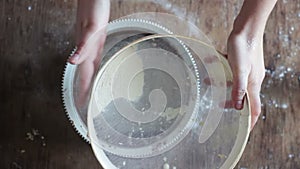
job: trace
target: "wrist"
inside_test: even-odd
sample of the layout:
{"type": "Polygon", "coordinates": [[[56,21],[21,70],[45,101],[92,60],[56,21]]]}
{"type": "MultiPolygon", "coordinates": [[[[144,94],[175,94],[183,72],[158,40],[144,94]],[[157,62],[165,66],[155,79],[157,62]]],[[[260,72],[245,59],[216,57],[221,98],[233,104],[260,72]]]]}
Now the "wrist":
{"type": "Polygon", "coordinates": [[[256,49],[258,47],[256,46],[261,46],[263,41],[263,37],[266,21],[258,20],[255,19],[250,17],[246,19],[244,18],[239,18],[239,16],[238,16],[234,23],[232,32],[231,33],[228,40],[228,46],[230,47],[240,45],[246,46],[248,50],[252,49],[256,49]]]}
{"type": "Polygon", "coordinates": [[[243,16],[238,16],[234,22],[233,27],[232,34],[241,35],[245,36],[249,38],[262,38],[264,32],[267,19],[263,19],[261,18],[257,19],[256,17],[252,17],[250,16],[247,18],[241,17],[243,16]]]}
{"type": "Polygon", "coordinates": [[[247,36],[262,37],[263,35],[267,20],[277,0],[245,0],[241,10],[234,22],[233,28],[233,32],[236,34],[246,34],[247,36]]]}

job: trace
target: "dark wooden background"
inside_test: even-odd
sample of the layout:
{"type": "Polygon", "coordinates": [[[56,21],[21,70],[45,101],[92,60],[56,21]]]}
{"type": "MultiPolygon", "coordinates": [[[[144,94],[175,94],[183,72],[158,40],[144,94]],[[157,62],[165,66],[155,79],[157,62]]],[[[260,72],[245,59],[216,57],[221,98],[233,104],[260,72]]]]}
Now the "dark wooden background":
{"type": "MultiPolygon", "coordinates": [[[[68,0],[0,0],[0,7],[0,158],[0,169],[72,169],[101,168],[88,144],[83,141],[72,128],[65,115],[61,98],[61,79],[65,61],[74,45],[73,31],[76,11],[76,2],[68,0]]],[[[300,46],[300,1],[294,0],[279,0],[268,22],[264,38],[265,52],[265,62],[267,69],[267,76],[264,82],[262,91],[263,107],[261,118],[251,134],[250,140],[242,157],[236,169],[300,169],[300,83],[300,58],[299,54],[300,46]]],[[[217,49],[226,52],[226,40],[232,26],[233,21],[243,2],[239,0],[150,0],[112,0],[111,11],[111,19],[115,19],[121,16],[135,12],[154,11],[169,12],[183,17],[187,17],[204,31],[214,43],[217,49]]]]}

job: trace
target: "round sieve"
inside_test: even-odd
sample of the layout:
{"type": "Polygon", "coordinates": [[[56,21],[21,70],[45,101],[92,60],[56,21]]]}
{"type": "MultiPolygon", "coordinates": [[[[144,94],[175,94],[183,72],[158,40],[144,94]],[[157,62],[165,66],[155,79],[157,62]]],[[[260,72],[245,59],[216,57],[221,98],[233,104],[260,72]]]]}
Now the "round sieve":
{"type": "MultiPolygon", "coordinates": [[[[90,103],[88,118],[88,123],[92,147],[96,155],[103,152],[97,152],[105,149],[106,153],[97,158],[103,163],[108,160],[114,166],[120,168],[162,168],[165,164],[180,168],[212,168],[228,168],[233,167],[245,146],[249,130],[249,107],[246,101],[244,110],[240,111],[225,107],[226,100],[230,100],[230,82],[232,79],[230,70],[226,61],[221,55],[221,58],[212,47],[198,40],[176,35],[151,35],[140,39],[123,48],[111,58],[111,62],[107,62],[97,76],[95,81],[90,103]],[[186,133],[180,135],[181,129],[177,130],[172,128],[176,134],[182,136],[177,140],[172,133],[166,133],[166,137],[157,137],[159,142],[153,144],[148,142],[142,137],[136,138],[140,141],[144,141],[148,144],[138,147],[130,147],[131,144],[126,145],[126,139],[120,135],[112,136],[113,132],[104,133],[105,129],[95,125],[110,123],[104,120],[98,121],[100,115],[103,118],[110,115],[121,124],[121,120],[115,117],[114,113],[106,115],[103,112],[99,113],[99,110],[106,109],[98,105],[97,98],[103,96],[101,90],[97,90],[97,88],[110,84],[110,80],[102,80],[103,72],[110,66],[115,69],[115,74],[118,70],[118,65],[131,66],[141,64],[148,64],[152,63],[137,60],[149,55],[155,60],[158,60],[164,64],[169,63],[160,57],[165,57],[165,51],[161,50],[157,53],[153,52],[153,48],[145,53],[139,55],[139,51],[146,50],[140,46],[149,47],[148,43],[157,41],[161,42],[154,46],[160,49],[165,47],[163,42],[171,44],[172,40],[187,47],[188,50],[195,60],[197,67],[201,67],[199,70],[199,85],[200,89],[199,102],[193,105],[197,108],[196,114],[191,115],[185,114],[191,123],[185,122],[189,127],[186,133]],[[136,63],[130,62],[126,65],[126,58],[131,58],[131,54],[136,55],[132,58],[136,63]],[[165,146],[157,152],[157,145],[165,146]],[[113,59],[119,59],[124,62],[119,62],[113,59]],[[209,76],[210,82],[206,81],[209,76]],[[112,143],[110,139],[117,142],[112,143]]],[[[144,84],[146,83],[145,78],[139,78],[139,84],[144,84]]],[[[177,57],[183,55],[187,51],[181,52],[176,53],[177,57]]],[[[128,136],[127,141],[133,141],[134,138],[128,136]]],[[[111,79],[114,79],[114,75],[109,74],[111,79]]],[[[126,72],[126,69],[121,69],[121,72],[126,72]]],[[[156,83],[152,79],[149,83],[156,83]]],[[[192,91],[196,92],[195,88],[191,88],[192,91]]],[[[110,89],[104,87],[103,91],[110,89]]],[[[157,132],[154,127],[153,133],[157,132]]],[[[104,95],[106,99],[110,96],[104,95]]],[[[177,64],[176,68],[181,69],[177,64]]],[[[177,113],[174,109],[172,113],[177,113]]],[[[180,124],[175,126],[180,128],[180,124]]],[[[124,131],[123,135],[127,136],[124,131]]],[[[134,146],[140,145],[135,143],[134,146]]],[[[172,65],[167,65],[173,68],[172,65]]],[[[167,85],[172,88],[172,85],[167,85]]],[[[120,78],[120,76],[115,77],[120,78]]]]}
{"type": "MultiPolygon", "coordinates": [[[[146,36],[150,34],[171,34],[172,32],[158,24],[142,19],[125,18],[110,22],[107,27],[107,38],[102,54],[103,54],[102,65],[113,55],[119,50],[123,47],[127,45],[131,42],[139,38],[146,36]]],[[[79,75],[78,72],[78,66],[67,63],[64,71],[62,85],[62,95],[65,109],[68,117],[71,123],[80,136],[89,143],[89,139],[87,135],[87,105],[81,107],[76,104],[74,98],[78,97],[78,80],[79,75]]]]}

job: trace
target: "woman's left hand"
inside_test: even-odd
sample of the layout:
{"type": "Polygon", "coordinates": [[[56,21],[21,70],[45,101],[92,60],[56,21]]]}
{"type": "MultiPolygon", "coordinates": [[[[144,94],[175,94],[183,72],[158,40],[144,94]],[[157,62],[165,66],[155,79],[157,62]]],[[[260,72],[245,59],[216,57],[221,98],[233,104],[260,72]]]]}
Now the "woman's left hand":
{"type": "Polygon", "coordinates": [[[73,55],[67,61],[72,64],[78,65],[78,73],[79,77],[78,82],[79,90],[79,94],[78,98],[75,98],[76,105],[80,107],[86,105],[87,100],[89,92],[94,75],[98,68],[101,62],[101,52],[102,52],[106,36],[106,31],[105,29],[109,18],[110,4],[109,0],[78,0],[77,18],[76,25],[76,33],[77,49],[73,55]]]}

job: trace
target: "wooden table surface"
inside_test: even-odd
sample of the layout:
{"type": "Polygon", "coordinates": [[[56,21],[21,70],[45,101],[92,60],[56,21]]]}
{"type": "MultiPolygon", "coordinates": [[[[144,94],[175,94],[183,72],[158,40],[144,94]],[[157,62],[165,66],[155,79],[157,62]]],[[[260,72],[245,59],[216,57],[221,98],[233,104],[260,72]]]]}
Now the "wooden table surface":
{"type": "MultiPolygon", "coordinates": [[[[66,59],[74,45],[74,28],[76,9],[76,2],[68,0],[47,0],[43,1],[33,0],[20,1],[16,0],[0,0],[0,127],[0,169],[84,169],[101,168],[93,154],[91,147],[77,135],[65,115],[61,98],[61,78],[66,59]]],[[[296,0],[279,0],[267,24],[264,41],[265,63],[267,70],[267,75],[263,85],[261,97],[263,101],[262,114],[250,137],[250,140],[236,169],[296,169],[300,168],[300,105],[300,2],[296,0]]],[[[175,0],[112,0],[111,11],[111,19],[115,19],[121,16],[136,12],[154,11],[167,12],[183,17],[187,17],[204,31],[213,42],[217,49],[226,52],[226,39],[232,27],[233,21],[241,6],[242,1],[234,0],[221,1],[217,0],[201,0],[197,1],[175,0]]]]}

